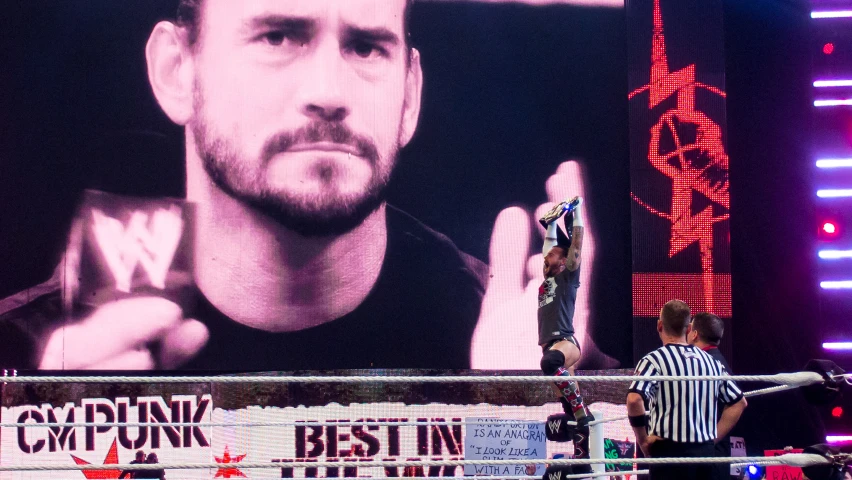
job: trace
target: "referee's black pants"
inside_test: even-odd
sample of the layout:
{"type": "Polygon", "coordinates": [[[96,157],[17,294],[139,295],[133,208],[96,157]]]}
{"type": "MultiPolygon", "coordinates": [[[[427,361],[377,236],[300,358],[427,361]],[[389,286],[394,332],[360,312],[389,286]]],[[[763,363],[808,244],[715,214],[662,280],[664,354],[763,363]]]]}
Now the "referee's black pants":
{"type": "MultiPolygon", "coordinates": [[[[657,464],[648,466],[650,480],[711,480],[715,478],[714,472],[716,468],[711,464],[673,464],[661,465],[657,464]]],[[[650,444],[650,458],[673,457],[716,457],[715,447],[712,441],[700,443],[687,443],[675,442],[663,439],[650,444]]]]}

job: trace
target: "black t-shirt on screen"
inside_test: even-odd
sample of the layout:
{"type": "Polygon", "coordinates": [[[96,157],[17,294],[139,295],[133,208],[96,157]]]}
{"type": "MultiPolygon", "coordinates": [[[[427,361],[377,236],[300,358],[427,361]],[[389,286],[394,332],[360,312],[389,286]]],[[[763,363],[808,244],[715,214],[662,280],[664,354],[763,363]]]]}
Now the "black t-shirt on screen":
{"type": "Polygon", "coordinates": [[[307,369],[368,368],[469,368],[470,341],[478,318],[483,290],[476,266],[446,238],[399,210],[388,207],[388,242],[386,254],[377,282],[363,302],[352,312],[334,321],[297,332],[271,333],[244,326],[228,318],[202,297],[189,317],[199,319],[209,327],[211,336],[203,351],[185,367],[189,369],[238,370],[268,370],[272,363],[293,370],[307,369]]]}
{"type": "MultiPolygon", "coordinates": [[[[416,368],[469,369],[470,342],[478,319],[485,284],[486,268],[483,263],[462,252],[446,237],[392,206],[387,207],[388,240],[386,254],[377,282],[363,302],[351,313],[328,323],[297,332],[271,333],[246,327],[225,316],[195,290],[182,305],[186,317],[199,320],[209,328],[210,338],[200,353],[180,369],[226,371],[298,370],[307,369],[416,368]]],[[[4,332],[0,347],[4,347],[5,339],[16,339],[14,354],[0,356],[0,368],[37,369],[37,344],[61,319],[59,282],[56,276],[51,280],[12,297],[0,300],[0,331],[4,332]]]]}

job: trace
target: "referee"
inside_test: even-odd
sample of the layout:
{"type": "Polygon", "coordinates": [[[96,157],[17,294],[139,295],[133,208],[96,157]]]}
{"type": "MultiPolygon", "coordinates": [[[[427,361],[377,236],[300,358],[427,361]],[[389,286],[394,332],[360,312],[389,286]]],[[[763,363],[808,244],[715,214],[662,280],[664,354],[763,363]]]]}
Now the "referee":
{"type": "MultiPolygon", "coordinates": [[[[687,342],[691,319],[689,306],[679,300],[671,300],[662,308],[656,329],[664,345],[640,359],[635,374],[649,379],[632,382],[627,398],[627,409],[638,445],[646,457],[715,457],[715,441],[728,435],[746,407],[746,401],[741,391],[733,381],[656,382],[652,377],[674,375],[681,376],[728,375],[720,363],[705,352],[687,342]],[[649,404],[650,422],[646,416],[645,402],[649,404]],[[717,418],[717,409],[721,403],[723,411],[717,418]]],[[[711,479],[715,476],[712,464],[670,464],[649,466],[651,480],[711,479]]]]}

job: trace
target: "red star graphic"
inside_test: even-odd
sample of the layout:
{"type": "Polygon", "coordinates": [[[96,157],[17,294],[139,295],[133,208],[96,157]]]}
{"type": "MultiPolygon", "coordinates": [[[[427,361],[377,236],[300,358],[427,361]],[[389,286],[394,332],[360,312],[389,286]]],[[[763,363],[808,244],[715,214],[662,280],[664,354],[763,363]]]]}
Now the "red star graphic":
{"type": "MultiPolygon", "coordinates": [[[[226,444],[222,458],[213,456],[215,457],[217,463],[226,464],[241,462],[246,456],[246,454],[239,455],[231,457],[228,447],[226,444]]],[[[238,468],[219,468],[214,478],[247,477],[238,468]]]]}
{"type": "MultiPolygon", "coordinates": [[[[111,469],[107,470],[81,470],[86,479],[91,480],[118,479],[121,472],[119,469],[111,469]]],[[[103,462],[103,465],[119,464],[116,440],[114,439],[103,462]]],[[[71,455],[71,456],[77,465],[90,465],[91,463],[78,457],[71,455]]]]}

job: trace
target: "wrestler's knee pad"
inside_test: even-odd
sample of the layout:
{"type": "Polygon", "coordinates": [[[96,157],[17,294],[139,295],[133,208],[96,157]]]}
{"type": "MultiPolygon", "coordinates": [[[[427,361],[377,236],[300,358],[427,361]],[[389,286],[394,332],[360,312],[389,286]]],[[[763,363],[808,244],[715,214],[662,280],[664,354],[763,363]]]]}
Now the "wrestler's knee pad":
{"type": "Polygon", "coordinates": [[[557,350],[547,350],[543,355],[540,364],[541,370],[547,375],[555,375],[560,367],[564,367],[565,357],[563,353],[557,350]]]}
{"type": "Polygon", "coordinates": [[[545,432],[547,441],[564,442],[573,441],[575,426],[568,422],[576,422],[572,414],[556,414],[548,416],[545,425],[545,432]]]}
{"type": "Polygon", "coordinates": [[[545,472],[542,476],[542,480],[565,480],[565,477],[573,474],[573,467],[569,465],[551,465],[546,468],[545,472]]]}

